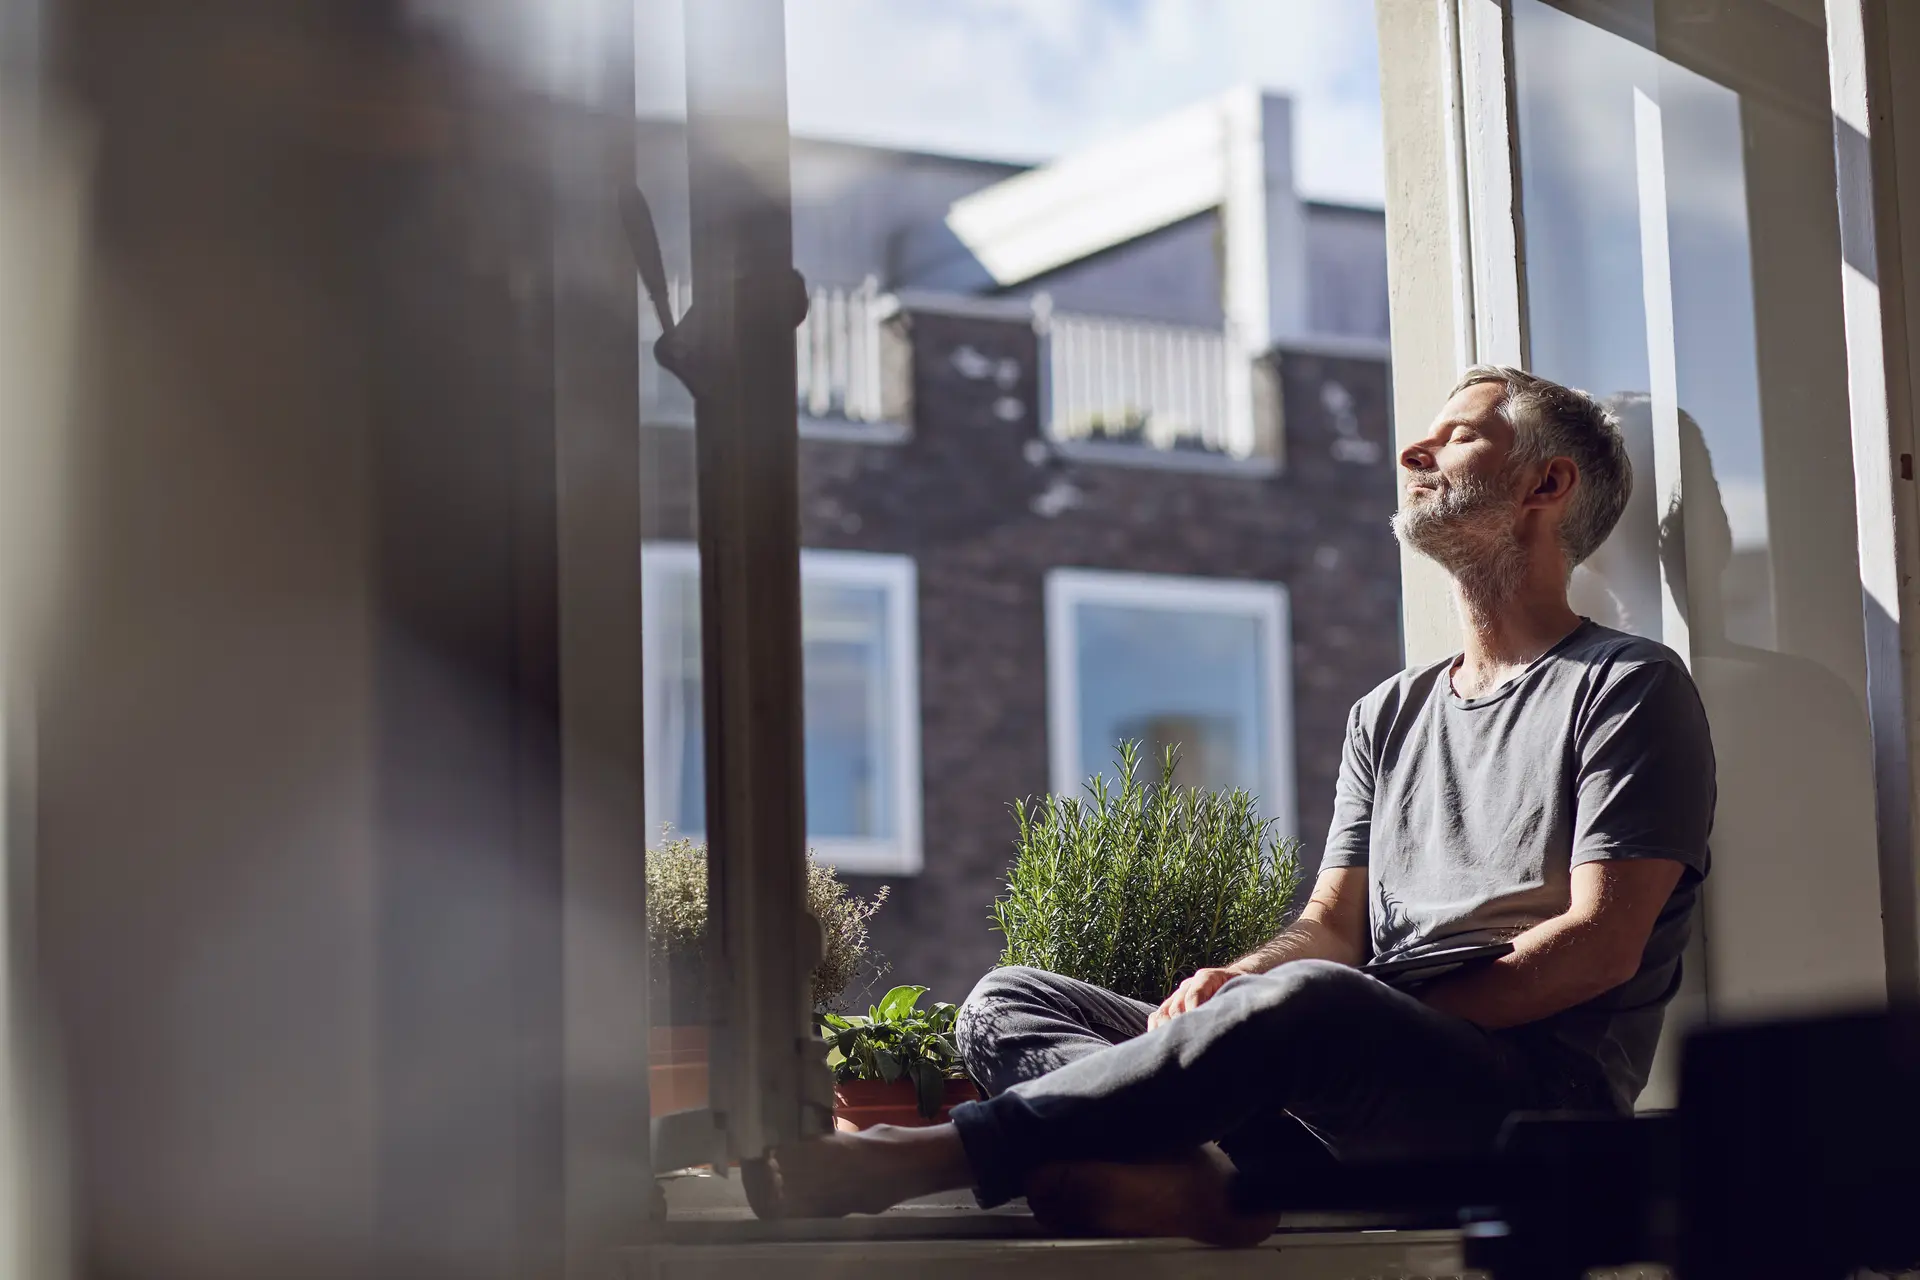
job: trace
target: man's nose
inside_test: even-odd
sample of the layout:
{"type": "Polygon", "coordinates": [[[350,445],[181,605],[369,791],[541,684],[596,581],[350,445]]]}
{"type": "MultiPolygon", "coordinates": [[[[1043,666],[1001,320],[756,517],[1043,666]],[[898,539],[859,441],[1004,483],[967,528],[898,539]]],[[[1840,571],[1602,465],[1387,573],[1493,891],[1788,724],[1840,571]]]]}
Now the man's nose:
{"type": "Polygon", "coordinates": [[[1399,463],[1403,468],[1411,471],[1428,472],[1436,470],[1433,455],[1421,445],[1416,443],[1405,448],[1399,456],[1399,463]]]}

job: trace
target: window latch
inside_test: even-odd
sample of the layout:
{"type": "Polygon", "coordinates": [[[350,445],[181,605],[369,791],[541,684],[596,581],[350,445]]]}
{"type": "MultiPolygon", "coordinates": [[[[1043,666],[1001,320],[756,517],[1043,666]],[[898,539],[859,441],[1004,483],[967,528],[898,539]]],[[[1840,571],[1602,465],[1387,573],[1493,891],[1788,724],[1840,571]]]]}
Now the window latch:
{"type": "MultiPolygon", "coordinates": [[[[639,188],[630,188],[620,200],[622,221],[641,281],[652,305],[661,333],[653,348],[656,362],[683,383],[698,405],[705,399],[705,392],[716,384],[714,336],[702,329],[702,317],[691,304],[680,317],[673,316],[662,250],[651,208],[639,188]]],[[[784,306],[795,329],[805,320],[809,309],[809,292],[803,276],[790,267],[777,304],[784,306]]]]}

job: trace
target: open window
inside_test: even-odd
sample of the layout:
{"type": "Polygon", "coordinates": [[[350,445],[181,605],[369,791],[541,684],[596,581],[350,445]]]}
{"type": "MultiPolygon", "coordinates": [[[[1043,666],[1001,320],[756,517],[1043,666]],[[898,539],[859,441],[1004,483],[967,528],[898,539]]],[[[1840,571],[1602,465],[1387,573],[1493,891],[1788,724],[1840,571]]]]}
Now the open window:
{"type": "MultiPolygon", "coordinates": [[[[1669,644],[1690,664],[1714,726],[1720,795],[1703,927],[1672,1022],[1874,1000],[1911,987],[1914,962],[1907,731],[1900,719],[1902,594],[1878,575],[1912,553],[1893,513],[1911,498],[1884,483],[1902,464],[1906,424],[1889,415],[1871,222],[1874,182],[1862,128],[1866,87],[1888,73],[1863,38],[1901,6],[1780,0],[1389,0],[1380,7],[1391,189],[1411,191],[1393,253],[1397,411],[1403,439],[1422,429],[1466,363],[1515,363],[1611,400],[1635,463],[1635,496],[1612,538],[1576,573],[1572,591],[1582,613],[1669,644]]],[[[1444,590],[1428,568],[1409,559],[1404,576],[1410,660],[1444,653],[1452,625],[1444,590]]],[[[1668,1098],[1658,1078],[1642,1105],[1668,1098]]]]}

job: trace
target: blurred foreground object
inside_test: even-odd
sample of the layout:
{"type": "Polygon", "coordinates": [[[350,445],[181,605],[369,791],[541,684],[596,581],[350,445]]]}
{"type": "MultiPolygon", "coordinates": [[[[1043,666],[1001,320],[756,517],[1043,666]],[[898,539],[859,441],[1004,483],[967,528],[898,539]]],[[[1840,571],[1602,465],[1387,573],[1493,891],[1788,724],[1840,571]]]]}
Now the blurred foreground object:
{"type": "Polygon", "coordinates": [[[34,980],[32,731],[34,715],[29,677],[43,643],[58,584],[57,501],[63,440],[78,379],[75,358],[86,192],[86,149],[75,131],[19,65],[18,29],[0,35],[0,325],[0,748],[7,765],[0,783],[0,842],[7,870],[0,878],[0,1176],[0,1274],[58,1279],[68,1274],[62,1108],[34,980]]]}
{"type": "Polygon", "coordinates": [[[1294,1184],[1283,1169],[1242,1186],[1245,1203],[1308,1210],[1388,1212],[1403,1226],[1464,1225],[1467,1265],[1501,1280],[1574,1280],[1596,1269],[1662,1264],[1686,1280],[1735,1280],[1750,1276],[1839,1277],[1864,1270],[1906,1272],[1920,1253],[1920,1030],[1920,1008],[1702,1028],[1684,1042],[1680,1104],[1670,1113],[1515,1116],[1495,1152],[1480,1161],[1347,1165],[1338,1177],[1294,1184]]]}
{"type": "MultiPolygon", "coordinates": [[[[54,351],[60,307],[32,304],[30,365],[80,395],[59,450],[65,580],[27,734],[8,733],[33,813],[34,938],[67,1100],[77,1275],[154,1277],[555,1274],[570,1240],[629,1238],[646,1189],[644,930],[640,878],[638,620],[634,290],[612,196],[632,183],[631,38],[619,5],[599,5],[598,61],[560,94],[540,6],[225,0],[167,5],[68,0],[46,6],[44,83],[90,142],[91,203],[41,219],[78,246],[85,288],[73,358],[54,351]],[[581,982],[632,958],[637,978],[616,994],[581,982]]],[[[57,237],[38,236],[34,269],[57,275],[57,237]]],[[[52,398],[8,368],[7,395],[52,398]]]]}

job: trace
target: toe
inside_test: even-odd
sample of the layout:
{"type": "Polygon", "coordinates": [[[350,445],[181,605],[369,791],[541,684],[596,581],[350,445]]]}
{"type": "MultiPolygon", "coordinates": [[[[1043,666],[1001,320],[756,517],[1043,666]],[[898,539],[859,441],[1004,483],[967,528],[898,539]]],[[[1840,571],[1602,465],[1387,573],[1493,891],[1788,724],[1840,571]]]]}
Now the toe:
{"type": "Polygon", "coordinates": [[[779,1169],[774,1157],[769,1156],[761,1159],[743,1162],[740,1167],[742,1184],[748,1203],[757,1217],[764,1220],[776,1220],[785,1217],[779,1169]]]}

